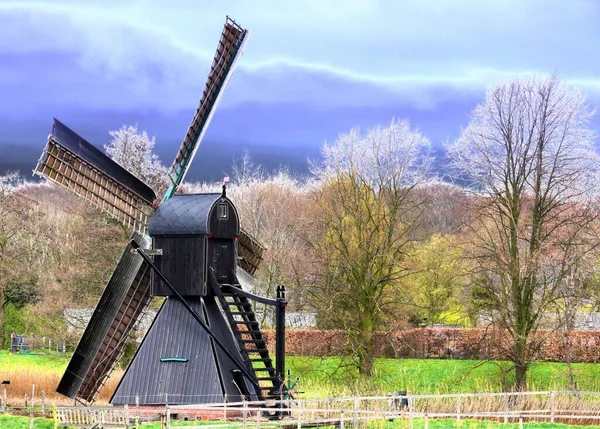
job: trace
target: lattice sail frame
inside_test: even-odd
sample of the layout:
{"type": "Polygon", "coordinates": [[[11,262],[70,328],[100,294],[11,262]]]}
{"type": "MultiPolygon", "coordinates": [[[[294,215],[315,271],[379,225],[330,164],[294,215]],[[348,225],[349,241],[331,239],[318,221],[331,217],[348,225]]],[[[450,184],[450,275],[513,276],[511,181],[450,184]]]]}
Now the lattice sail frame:
{"type": "Polygon", "coordinates": [[[263,254],[265,250],[265,247],[255,239],[242,229],[240,231],[240,236],[238,242],[238,266],[251,275],[254,276],[259,266],[263,259],[263,254]]]}
{"type": "Polygon", "coordinates": [[[50,135],[46,146],[33,172],[63,187],[99,208],[129,227],[142,234],[146,232],[149,219],[153,211],[152,201],[148,201],[130,190],[76,154],[72,152],[50,135]]]}
{"type": "MultiPolygon", "coordinates": [[[[93,403],[124,351],[125,342],[151,299],[151,269],[140,256],[131,252],[132,246],[128,243],[97,305],[57,388],[59,393],[83,402],[93,403]]],[[[151,239],[143,234],[133,233],[132,237],[139,243],[141,247],[147,249],[151,247],[151,239]]]]}
{"type": "Polygon", "coordinates": [[[92,362],[92,366],[87,373],[77,394],[78,397],[88,402],[93,403],[118,362],[124,353],[125,343],[144,310],[148,307],[151,299],[151,268],[144,261],[120,306],[116,317],[112,321],[111,326],[92,362]]]}
{"type": "Polygon", "coordinates": [[[235,64],[241,55],[248,36],[248,31],[240,26],[233,20],[227,17],[211,67],[199,104],[178,152],[171,167],[170,176],[172,182],[163,199],[164,202],[174,194],[178,186],[182,183],[211,120],[216,107],[235,68],[235,64]]]}

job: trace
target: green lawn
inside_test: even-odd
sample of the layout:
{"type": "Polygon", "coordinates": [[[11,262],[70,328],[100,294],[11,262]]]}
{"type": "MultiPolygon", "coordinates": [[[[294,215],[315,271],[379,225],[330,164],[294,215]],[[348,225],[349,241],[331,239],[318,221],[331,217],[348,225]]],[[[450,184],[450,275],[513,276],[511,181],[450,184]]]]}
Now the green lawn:
{"type": "MultiPolygon", "coordinates": [[[[15,416],[4,415],[0,415],[0,428],[5,429],[30,429],[30,421],[29,417],[15,416]]],[[[36,418],[34,421],[34,429],[53,429],[53,422],[51,419],[36,418]]]]}
{"type": "MultiPolygon", "coordinates": [[[[290,356],[287,360],[287,366],[292,372],[293,376],[301,376],[300,387],[311,397],[316,394],[322,396],[352,395],[358,392],[362,394],[384,394],[399,390],[405,390],[418,394],[489,392],[502,391],[502,372],[509,366],[505,363],[485,362],[464,360],[376,359],[374,375],[371,379],[359,378],[356,372],[347,367],[340,367],[340,359],[332,357],[327,358],[290,356]]],[[[530,390],[571,390],[568,381],[568,366],[563,363],[540,362],[531,364],[529,384],[530,390]]],[[[572,364],[573,372],[580,390],[600,391],[600,364],[572,364]]],[[[504,376],[509,382],[513,374],[509,373],[504,376]]]]}
{"type": "Polygon", "coordinates": [[[55,352],[54,351],[41,353],[27,353],[11,354],[6,350],[0,350],[0,367],[2,368],[13,365],[30,367],[42,371],[63,371],[69,361],[71,356],[66,354],[55,352]]]}

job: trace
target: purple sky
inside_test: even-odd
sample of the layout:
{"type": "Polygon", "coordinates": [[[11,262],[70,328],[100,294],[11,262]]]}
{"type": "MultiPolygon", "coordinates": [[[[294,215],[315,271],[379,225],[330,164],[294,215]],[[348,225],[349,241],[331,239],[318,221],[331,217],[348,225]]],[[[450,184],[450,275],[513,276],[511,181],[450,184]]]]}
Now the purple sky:
{"type": "Polygon", "coordinates": [[[160,153],[168,163],[174,154],[196,106],[227,13],[251,31],[250,40],[206,136],[207,150],[222,150],[223,162],[247,148],[251,154],[269,156],[272,162],[295,163],[318,153],[319,145],[356,125],[367,127],[390,121],[394,116],[407,117],[438,145],[457,136],[468,121],[468,113],[483,97],[486,87],[509,77],[558,72],[563,79],[586,94],[592,107],[600,104],[600,56],[597,47],[600,36],[600,2],[593,0],[482,1],[478,0],[400,1],[354,0],[270,0],[202,2],[194,0],[149,1],[5,1],[0,1],[0,144],[30,145],[40,152],[55,116],[99,146],[108,140],[108,130],[135,123],[156,137],[160,153]]]}

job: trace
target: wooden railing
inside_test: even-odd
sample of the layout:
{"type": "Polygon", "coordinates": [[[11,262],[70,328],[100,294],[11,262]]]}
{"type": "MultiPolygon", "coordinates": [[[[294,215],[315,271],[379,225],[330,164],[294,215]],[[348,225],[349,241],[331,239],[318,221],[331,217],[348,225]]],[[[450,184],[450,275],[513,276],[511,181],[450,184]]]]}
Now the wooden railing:
{"type": "MultiPolygon", "coordinates": [[[[464,419],[496,421],[505,423],[535,421],[594,424],[600,421],[600,392],[544,391],[536,392],[480,393],[427,395],[400,395],[303,399],[285,400],[229,402],[193,405],[168,405],[153,411],[166,429],[170,429],[172,418],[214,420],[214,422],[197,426],[186,426],[186,429],[251,428],[263,429],[283,426],[308,427],[335,425],[343,429],[348,425],[356,427],[361,423],[371,423],[402,419],[411,429],[415,421],[419,419],[419,426],[428,428],[431,419],[450,419],[459,424],[464,419]],[[282,420],[271,419],[278,413],[282,420]]],[[[95,425],[99,428],[129,428],[140,422],[140,411],[138,407],[130,414],[128,407],[56,407],[55,412],[55,427],[89,427],[95,425]]]]}
{"type": "Polygon", "coordinates": [[[54,427],[55,429],[63,427],[74,428],[123,428],[130,429],[131,423],[127,405],[123,408],[109,407],[87,407],[82,406],[78,407],[53,407],[54,427]]]}

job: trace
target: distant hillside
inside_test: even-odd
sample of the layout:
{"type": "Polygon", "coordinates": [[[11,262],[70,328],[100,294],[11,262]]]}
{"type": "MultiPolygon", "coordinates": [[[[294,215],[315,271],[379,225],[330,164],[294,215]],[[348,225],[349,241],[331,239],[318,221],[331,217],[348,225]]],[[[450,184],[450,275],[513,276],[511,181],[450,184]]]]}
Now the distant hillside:
{"type": "Polygon", "coordinates": [[[3,175],[8,172],[19,171],[23,176],[29,180],[32,180],[32,172],[41,154],[43,146],[38,148],[26,145],[8,144],[4,144],[0,143],[0,175],[3,175]]]}
{"type": "MultiPolygon", "coordinates": [[[[309,175],[309,166],[308,159],[318,159],[320,155],[319,150],[313,147],[289,147],[284,149],[280,147],[268,146],[249,147],[241,144],[223,143],[209,141],[202,144],[191,167],[186,179],[190,181],[219,181],[223,176],[232,174],[232,166],[235,160],[240,158],[247,149],[255,163],[260,165],[268,172],[276,171],[281,167],[286,167],[294,177],[304,177],[309,175]]],[[[43,150],[43,143],[38,146],[27,145],[5,144],[0,143],[0,176],[9,171],[18,171],[28,180],[37,180],[37,176],[32,178],[32,172],[43,150]]],[[[434,159],[432,173],[443,178],[447,171],[447,161],[444,148],[433,148],[434,159]]],[[[157,145],[157,153],[165,165],[171,165],[174,151],[180,143],[174,142],[171,144],[157,145]]]]}
{"type": "MultiPolygon", "coordinates": [[[[308,174],[308,158],[314,159],[319,156],[318,150],[309,150],[301,147],[289,148],[285,150],[279,147],[268,146],[250,147],[237,144],[213,142],[203,142],[186,178],[191,181],[218,181],[225,175],[231,174],[233,162],[244,154],[245,149],[249,152],[255,163],[262,165],[266,171],[273,171],[283,166],[287,167],[294,176],[304,176],[308,174]]],[[[10,171],[18,171],[29,180],[38,180],[32,177],[32,171],[35,167],[44,147],[43,142],[38,146],[22,144],[0,144],[0,176],[10,171]]],[[[157,145],[157,153],[165,165],[170,165],[179,142],[173,142],[172,144],[162,145],[157,145]]]]}

